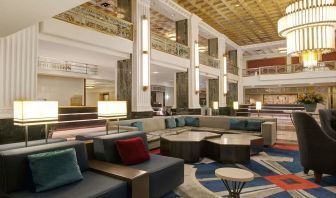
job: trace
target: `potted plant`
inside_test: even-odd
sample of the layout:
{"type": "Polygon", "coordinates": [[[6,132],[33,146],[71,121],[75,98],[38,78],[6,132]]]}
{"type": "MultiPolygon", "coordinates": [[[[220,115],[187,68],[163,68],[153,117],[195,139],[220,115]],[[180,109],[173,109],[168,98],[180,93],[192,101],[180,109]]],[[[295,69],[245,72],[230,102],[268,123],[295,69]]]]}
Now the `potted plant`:
{"type": "Polygon", "coordinates": [[[300,94],[298,97],[297,102],[304,105],[305,108],[307,112],[315,112],[317,104],[323,102],[324,100],[323,96],[320,94],[319,94],[312,92],[307,92],[309,93],[300,94]]]}

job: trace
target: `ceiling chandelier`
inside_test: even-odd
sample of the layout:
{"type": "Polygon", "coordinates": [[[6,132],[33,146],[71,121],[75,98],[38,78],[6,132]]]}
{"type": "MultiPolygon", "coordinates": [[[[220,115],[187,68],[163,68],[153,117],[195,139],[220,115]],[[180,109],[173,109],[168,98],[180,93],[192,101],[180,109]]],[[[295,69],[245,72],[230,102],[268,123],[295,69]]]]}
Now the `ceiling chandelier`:
{"type": "Polygon", "coordinates": [[[300,55],[304,65],[306,67],[316,66],[320,55],[325,53],[329,53],[335,50],[335,38],[336,16],[336,8],[334,0],[299,0],[290,4],[286,9],[286,15],[278,21],[278,32],[280,36],[286,38],[287,42],[287,55],[300,55]]]}

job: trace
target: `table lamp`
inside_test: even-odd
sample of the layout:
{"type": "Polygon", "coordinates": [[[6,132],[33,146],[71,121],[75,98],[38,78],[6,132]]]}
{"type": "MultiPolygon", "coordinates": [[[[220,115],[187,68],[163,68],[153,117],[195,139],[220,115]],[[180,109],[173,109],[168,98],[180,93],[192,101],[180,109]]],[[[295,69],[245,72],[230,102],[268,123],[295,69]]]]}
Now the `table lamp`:
{"type": "Polygon", "coordinates": [[[234,110],[238,110],[239,109],[239,105],[238,101],[234,101],[233,104],[233,108],[234,110]]]}
{"type": "Polygon", "coordinates": [[[258,112],[258,118],[259,116],[260,111],[262,108],[262,103],[260,101],[256,101],[256,109],[258,112]]]}
{"type": "Polygon", "coordinates": [[[112,119],[117,119],[117,131],[119,134],[119,119],[122,118],[127,118],[127,101],[98,101],[98,117],[106,120],[106,135],[108,135],[108,121],[112,119]]]}
{"type": "Polygon", "coordinates": [[[58,118],[58,102],[56,101],[14,101],[13,105],[14,117],[14,125],[20,126],[24,126],[25,128],[25,145],[27,148],[28,144],[28,126],[37,125],[45,125],[45,132],[46,144],[48,141],[48,124],[57,122],[58,118]]]}

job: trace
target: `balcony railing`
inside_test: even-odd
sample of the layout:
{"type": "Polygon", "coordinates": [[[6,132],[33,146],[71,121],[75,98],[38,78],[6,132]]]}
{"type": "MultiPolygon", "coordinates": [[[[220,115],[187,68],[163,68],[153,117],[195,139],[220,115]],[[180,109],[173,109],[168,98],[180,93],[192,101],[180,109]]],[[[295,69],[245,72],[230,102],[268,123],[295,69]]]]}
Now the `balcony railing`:
{"type": "Polygon", "coordinates": [[[93,75],[97,75],[98,73],[98,66],[96,65],[82,63],[69,61],[64,61],[52,58],[43,57],[39,57],[38,68],[48,70],[66,72],[81,74],[93,75]]]}
{"type": "Polygon", "coordinates": [[[300,64],[283,65],[269,66],[262,67],[256,68],[244,69],[243,72],[243,76],[247,77],[248,76],[266,75],[277,74],[285,74],[302,72],[307,71],[327,71],[336,70],[336,61],[327,61],[323,62],[319,62],[317,66],[307,68],[300,64]]]}
{"type": "Polygon", "coordinates": [[[85,4],[80,6],[79,6],[55,16],[54,18],[76,25],[92,29],[99,32],[110,35],[122,37],[127,39],[132,40],[133,28],[132,23],[123,20],[116,17],[112,15],[85,4]]]}
{"type": "Polygon", "coordinates": [[[207,54],[203,52],[200,52],[199,54],[200,62],[201,64],[211,67],[219,69],[220,61],[221,60],[214,57],[210,56],[207,54]]]}
{"type": "Polygon", "coordinates": [[[239,74],[239,68],[235,66],[232,66],[228,65],[227,72],[232,74],[237,75],[239,74]]]}
{"type": "Polygon", "coordinates": [[[184,58],[189,58],[190,48],[187,46],[176,42],[169,39],[156,34],[152,32],[151,35],[151,44],[152,48],[163,52],[177,56],[184,58]]]}

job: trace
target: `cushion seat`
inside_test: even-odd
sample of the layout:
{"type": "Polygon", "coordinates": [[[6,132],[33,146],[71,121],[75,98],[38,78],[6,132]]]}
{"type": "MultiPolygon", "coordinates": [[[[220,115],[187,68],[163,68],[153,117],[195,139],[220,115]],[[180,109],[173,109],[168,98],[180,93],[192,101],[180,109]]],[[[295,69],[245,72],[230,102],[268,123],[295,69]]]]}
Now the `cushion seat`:
{"type": "Polygon", "coordinates": [[[82,173],[83,177],[83,180],[58,188],[44,192],[40,193],[36,193],[28,191],[17,192],[9,194],[9,197],[14,198],[46,198],[44,197],[53,198],[61,198],[59,197],[66,198],[81,197],[100,198],[104,198],[115,197],[122,198],[127,197],[127,183],[123,181],[119,180],[113,178],[89,171],[87,171],[82,173]]]}
{"type": "Polygon", "coordinates": [[[165,156],[157,155],[152,154],[150,160],[142,163],[130,166],[130,167],[142,170],[149,172],[150,193],[150,197],[160,197],[170,190],[182,184],[181,178],[184,178],[184,160],[165,156]]]}
{"type": "MultiPolygon", "coordinates": [[[[91,132],[79,135],[76,136],[76,140],[84,141],[88,140],[92,140],[95,137],[102,136],[106,135],[106,131],[101,131],[97,132],[91,132]]],[[[112,134],[117,133],[117,130],[111,130],[110,129],[109,134],[112,134]]],[[[127,132],[127,130],[119,130],[120,133],[125,132],[127,132]]]]}
{"type": "MultiPolygon", "coordinates": [[[[11,149],[24,148],[25,146],[25,142],[16,142],[18,143],[13,143],[0,145],[0,151],[13,150],[11,149]]],[[[28,144],[29,148],[31,146],[43,145],[46,144],[45,141],[45,139],[43,139],[39,140],[29,141],[28,144]]],[[[49,145],[50,143],[65,142],[66,140],[67,139],[57,138],[48,139],[48,141],[49,145]]]]}

